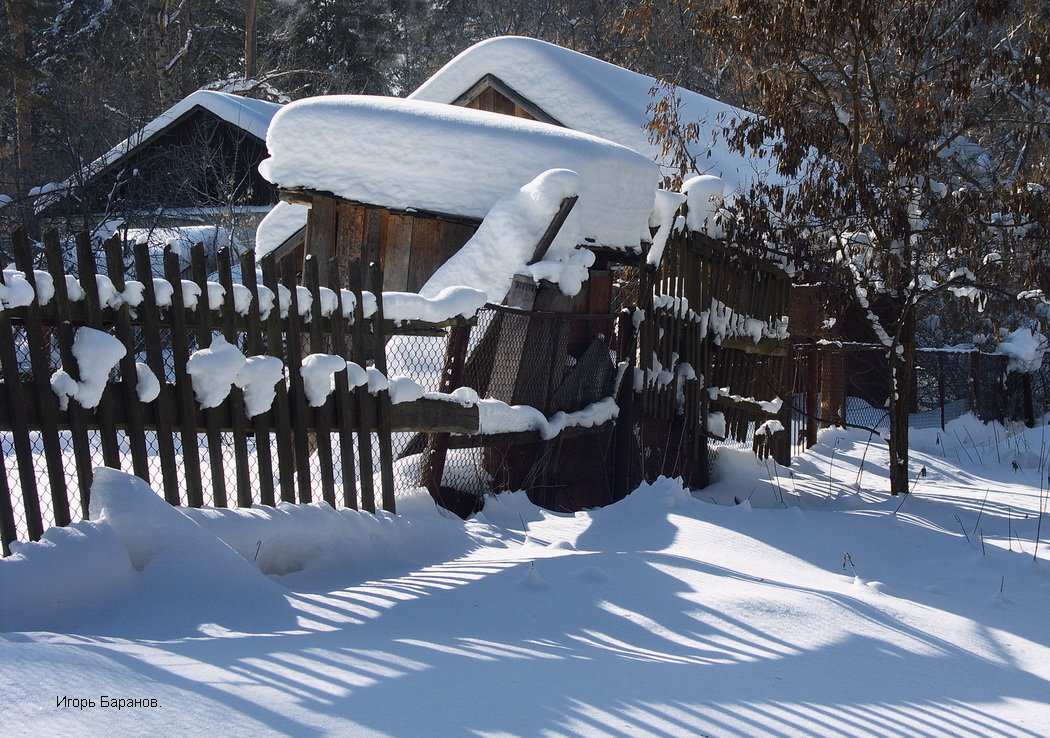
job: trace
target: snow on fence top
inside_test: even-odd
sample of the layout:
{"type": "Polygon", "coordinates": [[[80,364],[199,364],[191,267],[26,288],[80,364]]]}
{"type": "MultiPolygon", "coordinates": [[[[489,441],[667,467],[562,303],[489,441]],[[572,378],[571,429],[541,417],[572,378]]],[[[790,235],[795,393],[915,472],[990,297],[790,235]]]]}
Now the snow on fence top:
{"type": "MultiPolygon", "coordinates": [[[[468,48],[450,61],[410,95],[409,99],[452,103],[486,75],[493,75],[566,127],[613,141],[642,153],[663,166],[671,165],[659,144],[650,143],[646,127],[652,118],[650,107],[658,98],[650,93],[657,83],[655,79],[556,45],[530,38],[508,36],[489,39],[468,48]]],[[[691,153],[704,173],[722,176],[729,192],[743,189],[756,179],[759,167],[769,168],[769,159],[759,160],[731,152],[721,136],[712,141],[712,133],[749,113],[683,88],[672,88],[681,99],[681,119],[683,123],[699,123],[699,139],[690,146],[691,153]]]]}
{"type": "Polygon", "coordinates": [[[198,90],[175,104],[132,135],[89,164],[76,176],[60,183],[51,183],[30,191],[29,195],[37,197],[35,205],[38,210],[45,208],[57,199],[76,187],[78,183],[107,167],[134,149],[160,133],[195,108],[204,108],[219,118],[238,127],[259,139],[264,139],[269,122],[282,105],[278,104],[210,90],[198,90]]]}
{"type": "Polygon", "coordinates": [[[291,103],[274,116],[266,138],[271,157],[259,164],[262,175],[280,187],[327,191],[342,198],[398,209],[416,208],[482,219],[500,197],[525,185],[546,170],[562,168],[574,170],[580,177],[579,200],[574,209],[584,237],[606,246],[636,248],[641,240],[648,240],[648,222],[661,172],[650,160],[622,146],[591,135],[503,115],[441,104],[381,97],[347,95],[311,98],[291,103]]]}

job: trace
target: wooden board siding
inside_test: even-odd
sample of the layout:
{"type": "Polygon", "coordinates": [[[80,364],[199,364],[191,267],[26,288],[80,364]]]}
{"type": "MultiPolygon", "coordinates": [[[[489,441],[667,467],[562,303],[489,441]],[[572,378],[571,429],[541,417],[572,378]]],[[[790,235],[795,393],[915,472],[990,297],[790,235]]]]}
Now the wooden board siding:
{"type": "MultiPolygon", "coordinates": [[[[367,234],[366,227],[369,212],[378,213],[380,218],[380,261],[384,276],[384,286],[386,290],[417,292],[441,265],[462,248],[477,230],[478,222],[427,213],[403,212],[342,200],[329,195],[311,193],[305,197],[310,202],[305,253],[316,257],[321,264],[334,259],[344,271],[346,265],[360,258],[367,234]]],[[[302,192],[288,198],[301,202],[305,199],[302,192]]]]}
{"type": "Polygon", "coordinates": [[[466,107],[498,113],[531,120],[537,119],[522,107],[492,88],[486,88],[476,97],[465,105],[466,107]]]}
{"type": "Polygon", "coordinates": [[[504,114],[565,127],[562,123],[542,109],[539,105],[525,97],[494,75],[486,74],[451,103],[455,105],[504,114]]]}

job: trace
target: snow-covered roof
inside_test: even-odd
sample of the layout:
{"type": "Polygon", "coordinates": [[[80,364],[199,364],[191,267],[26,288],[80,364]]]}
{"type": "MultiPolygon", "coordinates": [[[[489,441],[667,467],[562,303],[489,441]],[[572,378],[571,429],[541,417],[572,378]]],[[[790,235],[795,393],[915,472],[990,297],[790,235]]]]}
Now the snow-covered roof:
{"type": "Polygon", "coordinates": [[[255,249],[257,258],[261,258],[278,248],[306,226],[309,208],[304,205],[282,201],[276,204],[259,223],[256,230],[255,249]]]}
{"type": "Polygon", "coordinates": [[[264,141],[268,125],[274,115],[282,106],[278,104],[211,90],[198,90],[177,103],[88,165],[76,176],[59,183],[51,183],[30,191],[30,196],[38,196],[36,204],[38,209],[43,208],[84,180],[102,171],[136,148],[148,142],[195,108],[202,108],[259,139],[264,141]]]}
{"type": "Polygon", "coordinates": [[[302,188],[328,192],[343,198],[392,208],[427,210],[482,219],[500,197],[523,186],[546,170],[570,169],[580,176],[579,200],[574,209],[583,236],[610,247],[635,247],[648,236],[648,222],[660,176],[659,168],[645,156],[615,143],[583,133],[533,121],[466,108],[416,100],[348,95],[305,99],[289,104],[274,117],[266,138],[271,157],[259,165],[263,176],[284,189],[302,188]]]}
{"type": "MultiPolygon", "coordinates": [[[[649,142],[646,126],[651,117],[648,107],[655,99],[650,92],[656,83],[655,79],[556,45],[530,38],[508,36],[489,39],[468,48],[450,61],[410,95],[409,99],[453,103],[486,75],[494,76],[568,128],[608,139],[644,154],[663,166],[667,163],[658,146],[649,142]]],[[[730,192],[753,180],[758,167],[768,167],[768,159],[760,161],[731,152],[722,140],[712,142],[712,134],[735,118],[749,113],[683,88],[675,88],[681,99],[682,122],[699,122],[701,130],[699,140],[690,147],[700,172],[720,176],[730,192]]]]}

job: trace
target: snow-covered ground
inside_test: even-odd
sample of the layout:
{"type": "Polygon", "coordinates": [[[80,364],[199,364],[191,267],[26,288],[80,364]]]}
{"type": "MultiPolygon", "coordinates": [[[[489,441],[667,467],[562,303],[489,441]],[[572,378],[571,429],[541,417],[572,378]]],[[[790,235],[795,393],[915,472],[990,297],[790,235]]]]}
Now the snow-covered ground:
{"type": "Polygon", "coordinates": [[[942,430],[914,431],[915,493],[901,501],[886,495],[886,446],[862,432],[831,430],[788,470],[729,448],[719,451],[714,485],[691,494],[671,479],[643,486],[618,505],[568,516],[540,511],[519,493],[499,495],[471,522],[442,516],[424,499],[406,500],[398,517],[304,507],[246,511],[182,511],[166,506],[128,478],[102,473],[93,504],[103,520],[76,524],[0,563],[0,724],[5,735],[117,734],[340,735],[1044,735],[1050,734],[1050,523],[1034,561],[1040,499],[1050,448],[1046,425],[1029,430],[982,426],[968,415],[942,430]],[[156,707],[101,707],[104,698],[156,700],[156,707]]]}

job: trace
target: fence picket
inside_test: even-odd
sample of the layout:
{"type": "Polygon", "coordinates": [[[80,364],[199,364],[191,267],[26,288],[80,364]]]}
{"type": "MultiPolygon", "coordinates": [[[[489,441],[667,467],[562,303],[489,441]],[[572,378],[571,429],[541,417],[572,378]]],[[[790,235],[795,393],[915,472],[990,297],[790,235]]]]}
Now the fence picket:
{"type": "MultiPolygon", "coordinates": [[[[79,376],[79,368],[71,349],[73,341],[74,331],[71,319],[71,305],[68,294],[63,257],[57,232],[52,231],[44,235],[44,248],[48,269],[53,278],[55,293],[53,298],[57,323],[53,328],[62,367],[73,376],[79,376]]],[[[88,518],[88,499],[93,476],[93,466],[87,429],[89,413],[76,402],[70,402],[66,415],[73,449],[83,517],[88,518]]]]}
{"type": "MultiPolygon", "coordinates": [[[[236,503],[238,507],[250,507],[253,503],[248,463],[247,424],[243,389],[233,385],[228,400],[233,431],[234,458],[236,477],[236,503]]],[[[235,319],[236,309],[232,275],[232,257],[230,249],[226,247],[219,251],[217,257],[217,265],[220,282],[224,290],[224,302],[222,308],[222,322],[224,338],[230,344],[239,347],[238,332],[235,319]]]]}
{"type": "Polygon", "coordinates": [[[312,483],[310,469],[310,446],[307,428],[310,411],[306,399],[302,375],[302,339],[300,331],[298,292],[295,265],[293,260],[283,260],[282,265],[282,284],[289,290],[289,318],[287,322],[286,342],[287,362],[289,374],[289,393],[293,434],[294,459],[298,489],[298,503],[312,503],[312,483]]]}
{"type": "MultiPolygon", "coordinates": [[[[38,540],[44,531],[39,504],[39,491],[36,477],[26,409],[23,403],[20,372],[15,346],[14,331],[6,309],[0,311],[0,370],[3,374],[4,388],[11,411],[10,415],[16,459],[21,481],[21,494],[29,540],[38,540]]],[[[0,284],[5,284],[5,279],[0,271],[0,284]]]]}
{"type": "Polygon", "coordinates": [[[201,507],[203,503],[203,487],[197,430],[198,426],[196,404],[190,376],[187,371],[186,365],[189,355],[187,336],[186,312],[182,286],[181,267],[178,254],[166,247],[163,258],[165,277],[173,289],[169,314],[175,383],[183,457],[183,464],[186,480],[186,504],[191,507],[201,507]]]}
{"type": "MultiPolygon", "coordinates": [[[[280,494],[282,502],[295,502],[295,457],[292,440],[288,387],[284,380],[277,383],[274,412],[276,437],[278,452],[278,463],[280,494]]],[[[280,296],[277,273],[277,264],[272,253],[263,258],[262,265],[264,284],[272,293],[275,302],[267,320],[267,338],[268,354],[282,360],[285,367],[285,377],[290,376],[291,371],[288,360],[282,330],[280,296]]]]}
{"type": "MultiPolygon", "coordinates": [[[[273,465],[270,436],[270,424],[267,417],[271,412],[257,414],[252,420],[256,445],[256,455],[259,472],[260,503],[264,505],[275,506],[275,495],[273,465]]],[[[260,302],[254,250],[249,249],[243,256],[241,265],[242,281],[253,297],[248,312],[246,342],[246,351],[251,356],[263,355],[264,351],[260,313],[260,302]]]]}
{"type": "Polygon", "coordinates": [[[17,532],[10,486],[7,474],[7,467],[2,445],[0,445],[0,555],[7,556],[11,554],[11,544],[17,539],[17,532]]]}
{"type": "MultiPolygon", "coordinates": [[[[334,507],[335,503],[333,457],[331,438],[331,410],[335,401],[330,395],[324,405],[313,410],[318,464],[321,480],[322,499],[334,507]]],[[[316,258],[308,257],[305,261],[304,268],[306,285],[311,294],[312,302],[312,314],[309,326],[309,335],[310,349],[312,353],[328,353],[329,349],[321,331],[322,320],[319,266],[316,258]]]]}
{"type": "MultiPolygon", "coordinates": [[[[380,245],[383,241],[381,230],[383,223],[380,210],[368,210],[368,229],[360,263],[362,270],[362,280],[365,288],[372,292],[376,300],[376,311],[372,321],[372,340],[375,368],[387,377],[386,352],[386,342],[383,326],[383,273],[380,267],[380,245]]],[[[392,441],[389,416],[390,398],[389,390],[384,389],[377,393],[375,401],[380,461],[381,499],[383,510],[392,513],[396,512],[393,472],[392,441]]]]}
{"type": "MultiPolygon", "coordinates": [[[[202,409],[204,418],[211,475],[211,483],[214,506],[224,508],[228,506],[225,478],[223,451],[223,440],[220,428],[220,407],[202,409]]],[[[210,347],[212,340],[212,328],[210,300],[207,276],[207,267],[203,244],[198,242],[191,247],[191,276],[201,291],[194,314],[196,322],[197,349],[202,350],[210,347]]]]}
{"type": "Polygon", "coordinates": [[[24,231],[20,230],[12,234],[12,247],[16,265],[25,275],[38,298],[25,307],[24,326],[35,398],[39,414],[40,436],[43,448],[51,496],[53,517],[56,525],[63,526],[70,522],[69,505],[58,425],[59,406],[57,397],[50,387],[51,364],[50,353],[51,335],[44,330],[40,317],[39,292],[35,276],[32,254],[24,231]]]}
{"type": "MultiPolygon", "coordinates": [[[[360,471],[359,478],[362,510],[375,513],[375,503],[371,431],[375,409],[367,384],[355,388],[354,393],[355,418],[357,422],[358,464],[360,471]]],[[[367,365],[367,352],[365,348],[365,320],[363,316],[364,301],[362,292],[361,267],[362,259],[356,259],[348,265],[347,280],[349,288],[355,298],[351,330],[350,359],[364,367],[367,365]]]]}
{"type": "MultiPolygon", "coordinates": [[[[79,273],[87,311],[86,323],[88,327],[105,332],[107,328],[104,323],[100,295],[98,273],[90,236],[82,232],[75,237],[79,273]]],[[[100,427],[99,434],[105,466],[120,469],[120,455],[113,404],[113,392],[107,388],[103,392],[95,412],[100,427]]]]}
{"type": "MultiPolygon", "coordinates": [[[[343,504],[352,509],[358,509],[354,445],[354,427],[355,419],[352,397],[350,393],[348,371],[342,371],[335,374],[335,424],[338,429],[343,491],[343,504]]],[[[328,284],[336,290],[337,304],[331,323],[331,333],[332,353],[348,359],[345,331],[345,319],[343,309],[343,295],[338,286],[341,282],[339,278],[339,265],[335,259],[329,262],[329,275],[328,284]]]]}
{"type": "Polygon", "coordinates": [[[176,506],[181,503],[173,436],[173,427],[176,422],[175,398],[172,385],[168,382],[161,339],[160,315],[147,243],[138,243],[133,246],[136,278],[143,284],[143,302],[136,310],[142,325],[142,335],[145,347],[146,364],[160,383],[160,394],[152,403],[153,413],[165,500],[176,506]]]}
{"type": "MultiPolygon", "coordinates": [[[[135,343],[130,314],[130,307],[124,301],[116,311],[115,335],[127,349],[125,356],[120,360],[121,390],[127,422],[124,434],[131,452],[133,473],[149,483],[150,479],[148,457],[144,428],[142,406],[139,401],[137,389],[137,370],[135,354],[135,343]]],[[[104,245],[108,275],[117,291],[123,293],[126,286],[123,249],[119,237],[109,239],[104,245]]]]}

